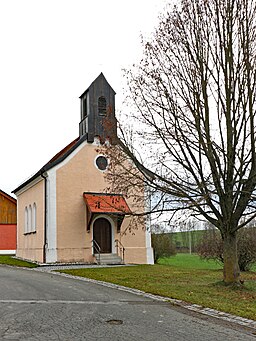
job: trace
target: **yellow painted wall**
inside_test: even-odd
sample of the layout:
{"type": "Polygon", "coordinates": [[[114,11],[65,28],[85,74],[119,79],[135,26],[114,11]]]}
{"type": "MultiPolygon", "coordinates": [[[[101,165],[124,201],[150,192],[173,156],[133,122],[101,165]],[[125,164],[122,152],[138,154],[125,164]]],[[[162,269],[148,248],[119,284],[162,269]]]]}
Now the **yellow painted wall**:
{"type": "Polygon", "coordinates": [[[44,233],[44,180],[42,179],[32,187],[28,189],[19,195],[18,194],[17,207],[18,222],[17,237],[17,249],[16,256],[25,259],[41,262],[43,262],[43,255],[44,233]],[[36,232],[30,233],[25,234],[25,207],[31,205],[31,207],[35,201],[37,208],[37,217],[36,232]]]}
{"type": "MultiPolygon", "coordinates": [[[[92,249],[93,225],[87,233],[87,227],[86,206],[83,197],[83,192],[103,192],[107,186],[104,176],[104,172],[100,171],[95,165],[95,159],[99,155],[97,151],[98,147],[94,144],[84,144],[84,146],[77,150],[60,164],[50,170],[50,172],[56,172],[56,234],[57,262],[93,262],[94,260],[92,249]]],[[[43,262],[44,230],[44,180],[42,177],[39,182],[29,188],[18,195],[18,222],[17,245],[17,256],[26,259],[43,262]],[[35,202],[37,206],[37,226],[36,233],[24,234],[25,214],[25,207],[33,204],[35,202]]],[[[129,219],[125,218],[121,228],[121,233],[117,233],[116,218],[112,216],[111,221],[114,233],[112,240],[119,239],[125,247],[125,263],[147,263],[146,250],[145,225],[143,225],[129,231],[128,227],[129,219]]],[[[55,233],[53,227],[50,222],[48,228],[55,233]]],[[[128,204],[132,210],[132,203],[127,199],[128,204]]],[[[116,252],[114,246],[112,251],[116,252]]],[[[55,185],[52,183],[49,188],[55,185]]]]}
{"type": "MultiPolygon", "coordinates": [[[[93,261],[92,250],[93,228],[91,227],[89,234],[86,230],[86,207],[83,198],[83,192],[96,192],[100,193],[106,189],[107,185],[104,178],[104,172],[100,171],[95,165],[95,160],[98,155],[96,146],[92,144],[88,144],[79,152],[66,164],[57,170],[57,238],[58,262],[73,261],[93,261]]],[[[119,239],[124,245],[126,249],[125,254],[125,260],[129,263],[146,263],[145,234],[145,227],[141,226],[126,233],[122,236],[124,230],[126,230],[129,220],[125,219],[121,229],[121,233],[117,233],[116,226],[116,222],[114,217],[115,227],[115,232],[114,239],[119,239]]],[[[128,205],[131,207],[132,203],[128,201],[128,205]]]]}

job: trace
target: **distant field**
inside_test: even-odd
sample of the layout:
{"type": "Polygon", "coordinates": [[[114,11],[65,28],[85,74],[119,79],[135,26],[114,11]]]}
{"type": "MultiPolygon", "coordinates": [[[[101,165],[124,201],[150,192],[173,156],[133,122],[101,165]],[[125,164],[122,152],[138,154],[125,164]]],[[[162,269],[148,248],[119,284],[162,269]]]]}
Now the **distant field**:
{"type": "Polygon", "coordinates": [[[173,242],[178,250],[184,251],[185,250],[189,251],[191,247],[191,252],[195,252],[196,247],[200,240],[204,232],[204,230],[196,230],[194,231],[185,231],[168,233],[173,242]]]}

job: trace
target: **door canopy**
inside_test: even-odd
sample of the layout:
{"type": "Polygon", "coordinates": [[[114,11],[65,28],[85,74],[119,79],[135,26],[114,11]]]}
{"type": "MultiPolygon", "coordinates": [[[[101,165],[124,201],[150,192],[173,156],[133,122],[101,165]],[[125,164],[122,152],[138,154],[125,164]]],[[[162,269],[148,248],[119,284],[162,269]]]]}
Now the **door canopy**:
{"type": "Polygon", "coordinates": [[[87,230],[91,230],[90,229],[91,222],[95,214],[99,214],[112,215],[117,216],[117,227],[119,231],[125,215],[130,214],[131,212],[127,203],[125,199],[122,195],[116,194],[106,194],[98,193],[84,192],[83,194],[84,200],[86,204],[87,210],[87,230]]]}

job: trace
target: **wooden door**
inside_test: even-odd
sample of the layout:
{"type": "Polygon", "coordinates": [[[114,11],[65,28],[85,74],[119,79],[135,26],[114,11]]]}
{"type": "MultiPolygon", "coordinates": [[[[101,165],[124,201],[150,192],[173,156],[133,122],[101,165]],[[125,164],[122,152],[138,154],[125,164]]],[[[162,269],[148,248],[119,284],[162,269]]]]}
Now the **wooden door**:
{"type": "Polygon", "coordinates": [[[111,238],[111,225],[107,219],[103,218],[99,218],[94,222],[93,231],[93,237],[99,245],[102,253],[111,253],[112,251],[111,238]]]}

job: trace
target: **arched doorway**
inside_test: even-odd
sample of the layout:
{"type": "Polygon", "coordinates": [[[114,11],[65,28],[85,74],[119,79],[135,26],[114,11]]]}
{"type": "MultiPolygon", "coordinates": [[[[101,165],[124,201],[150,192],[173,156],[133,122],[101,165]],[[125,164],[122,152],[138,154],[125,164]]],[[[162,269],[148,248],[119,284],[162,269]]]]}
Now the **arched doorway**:
{"type": "Polygon", "coordinates": [[[112,236],[111,231],[111,225],[109,221],[107,219],[103,218],[99,218],[94,222],[93,229],[93,238],[99,245],[101,249],[101,253],[112,253],[111,236],[112,236]]]}

